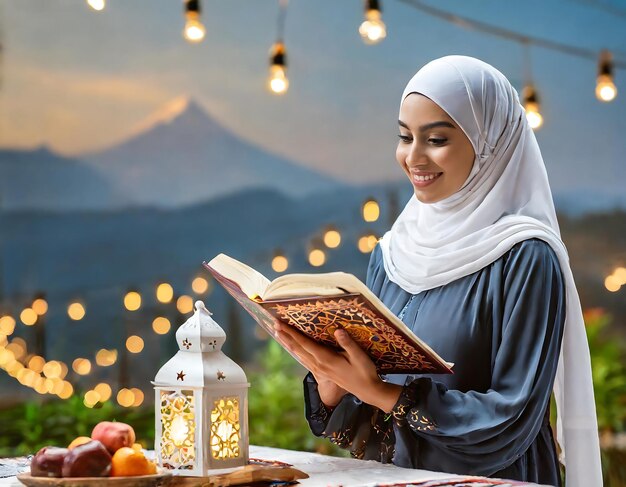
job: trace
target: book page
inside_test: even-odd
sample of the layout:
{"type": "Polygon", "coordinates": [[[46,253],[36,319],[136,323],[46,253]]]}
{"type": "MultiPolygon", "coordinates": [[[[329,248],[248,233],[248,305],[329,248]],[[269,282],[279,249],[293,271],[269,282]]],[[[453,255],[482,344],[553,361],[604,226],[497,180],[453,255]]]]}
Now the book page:
{"type": "Polygon", "coordinates": [[[270,283],[268,279],[259,272],[243,263],[224,254],[219,254],[207,264],[228,279],[235,282],[248,297],[253,300],[256,295],[262,297],[270,283]]]}
{"type": "Polygon", "coordinates": [[[331,296],[345,293],[362,292],[363,288],[367,289],[363,283],[351,274],[340,272],[333,272],[331,273],[309,274],[290,274],[281,276],[272,281],[261,296],[262,300],[269,300],[313,296],[331,296]]]}

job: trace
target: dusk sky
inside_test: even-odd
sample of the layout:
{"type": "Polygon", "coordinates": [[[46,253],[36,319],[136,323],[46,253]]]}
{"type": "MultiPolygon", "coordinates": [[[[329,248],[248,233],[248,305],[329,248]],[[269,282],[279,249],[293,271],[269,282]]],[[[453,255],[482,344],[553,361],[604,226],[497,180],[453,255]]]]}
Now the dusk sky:
{"type": "MultiPolygon", "coordinates": [[[[268,51],[276,35],[277,0],[204,0],[202,18],[208,32],[203,43],[191,46],[180,36],[184,24],[181,0],[108,0],[104,12],[95,12],[82,0],[0,0],[0,36],[4,49],[0,95],[0,148],[30,148],[45,145],[62,154],[79,156],[118,143],[155,112],[180,95],[193,97],[210,115],[239,136],[298,163],[352,182],[375,182],[403,177],[394,159],[399,98],[406,82],[420,66],[432,59],[449,54],[473,55],[495,65],[522,91],[524,51],[519,44],[479,32],[468,30],[428,15],[399,0],[381,0],[388,36],[380,45],[366,46],[356,32],[364,14],[361,0],[292,0],[288,8],[285,39],[288,52],[290,90],[281,98],[266,91],[268,51]]],[[[616,70],[617,100],[608,104],[599,102],[594,95],[597,62],[541,48],[530,49],[533,76],[541,97],[544,125],[537,135],[554,189],[621,188],[626,177],[626,70],[616,70]]],[[[442,0],[423,3],[523,34],[593,50],[610,49],[617,59],[626,60],[626,5],[621,1],[621,12],[611,13],[601,5],[619,7],[620,2],[573,0],[506,2],[499,0],[442,0]]]]}

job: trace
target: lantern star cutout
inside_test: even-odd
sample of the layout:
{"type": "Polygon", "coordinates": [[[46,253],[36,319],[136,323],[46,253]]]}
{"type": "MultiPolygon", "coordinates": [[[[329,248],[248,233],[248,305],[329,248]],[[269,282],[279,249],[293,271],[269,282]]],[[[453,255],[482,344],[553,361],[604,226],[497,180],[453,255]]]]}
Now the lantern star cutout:
{"type": "Polygon", "coordinates": [[[217,379],[220,380],[225,380],[226,378],[225,374],[222,371],[218,370],[217,373],[217,379]]]}
{"type": "Polygon", "coordinates": [[[181,370],[181,371],[177,373],[177,380],[185,381],[184,380],[184,376],[187,375],[182,372],[185,372],[181,370]]]}

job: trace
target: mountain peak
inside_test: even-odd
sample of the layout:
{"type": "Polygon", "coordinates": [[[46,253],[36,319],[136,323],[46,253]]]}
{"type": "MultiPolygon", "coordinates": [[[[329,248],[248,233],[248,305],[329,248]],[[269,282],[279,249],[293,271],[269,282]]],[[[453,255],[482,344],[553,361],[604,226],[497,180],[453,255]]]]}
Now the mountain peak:
{"type": "Polygon", "coordinates": [[[200,104],[187,95],[181,95],[171,100],[161,107],[135,126],[131,130],[127,137],[129,139],[151,130],[160,125],[168,125],[185,114],[201,115],[206,118],[207,114],[200,104]]]}

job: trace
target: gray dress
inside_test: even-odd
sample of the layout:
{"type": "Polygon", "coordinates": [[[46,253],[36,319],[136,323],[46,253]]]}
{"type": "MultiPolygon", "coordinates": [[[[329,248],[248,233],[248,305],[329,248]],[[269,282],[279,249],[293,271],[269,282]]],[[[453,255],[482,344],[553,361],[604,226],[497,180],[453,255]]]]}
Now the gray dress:
{"type": "Polygon", "coordinates": [[[443,286],[412,295],[389,280],[383,266],[381,249],[377,246],[372,254],[367,275],[367,286],[412,330],[446,360],[455,363],[453,375],[388,375],[387,380],[404,386],[399,400],[389,415],[348,393],[335,408],[328,408],[321,402],[313,376],[309,373],[304,382],[306,417],[314,434],[326,437],[341,447],[348,448],[355,457],[393,463],[403,467],[522,480],[560,486],[559,466],[549,420],[550,398],[559,355],[565,316],[565,284],[557,257],[548,244],[538,239],[531,239],[519,243],[493,263],[477,272],[443,286]]]}

